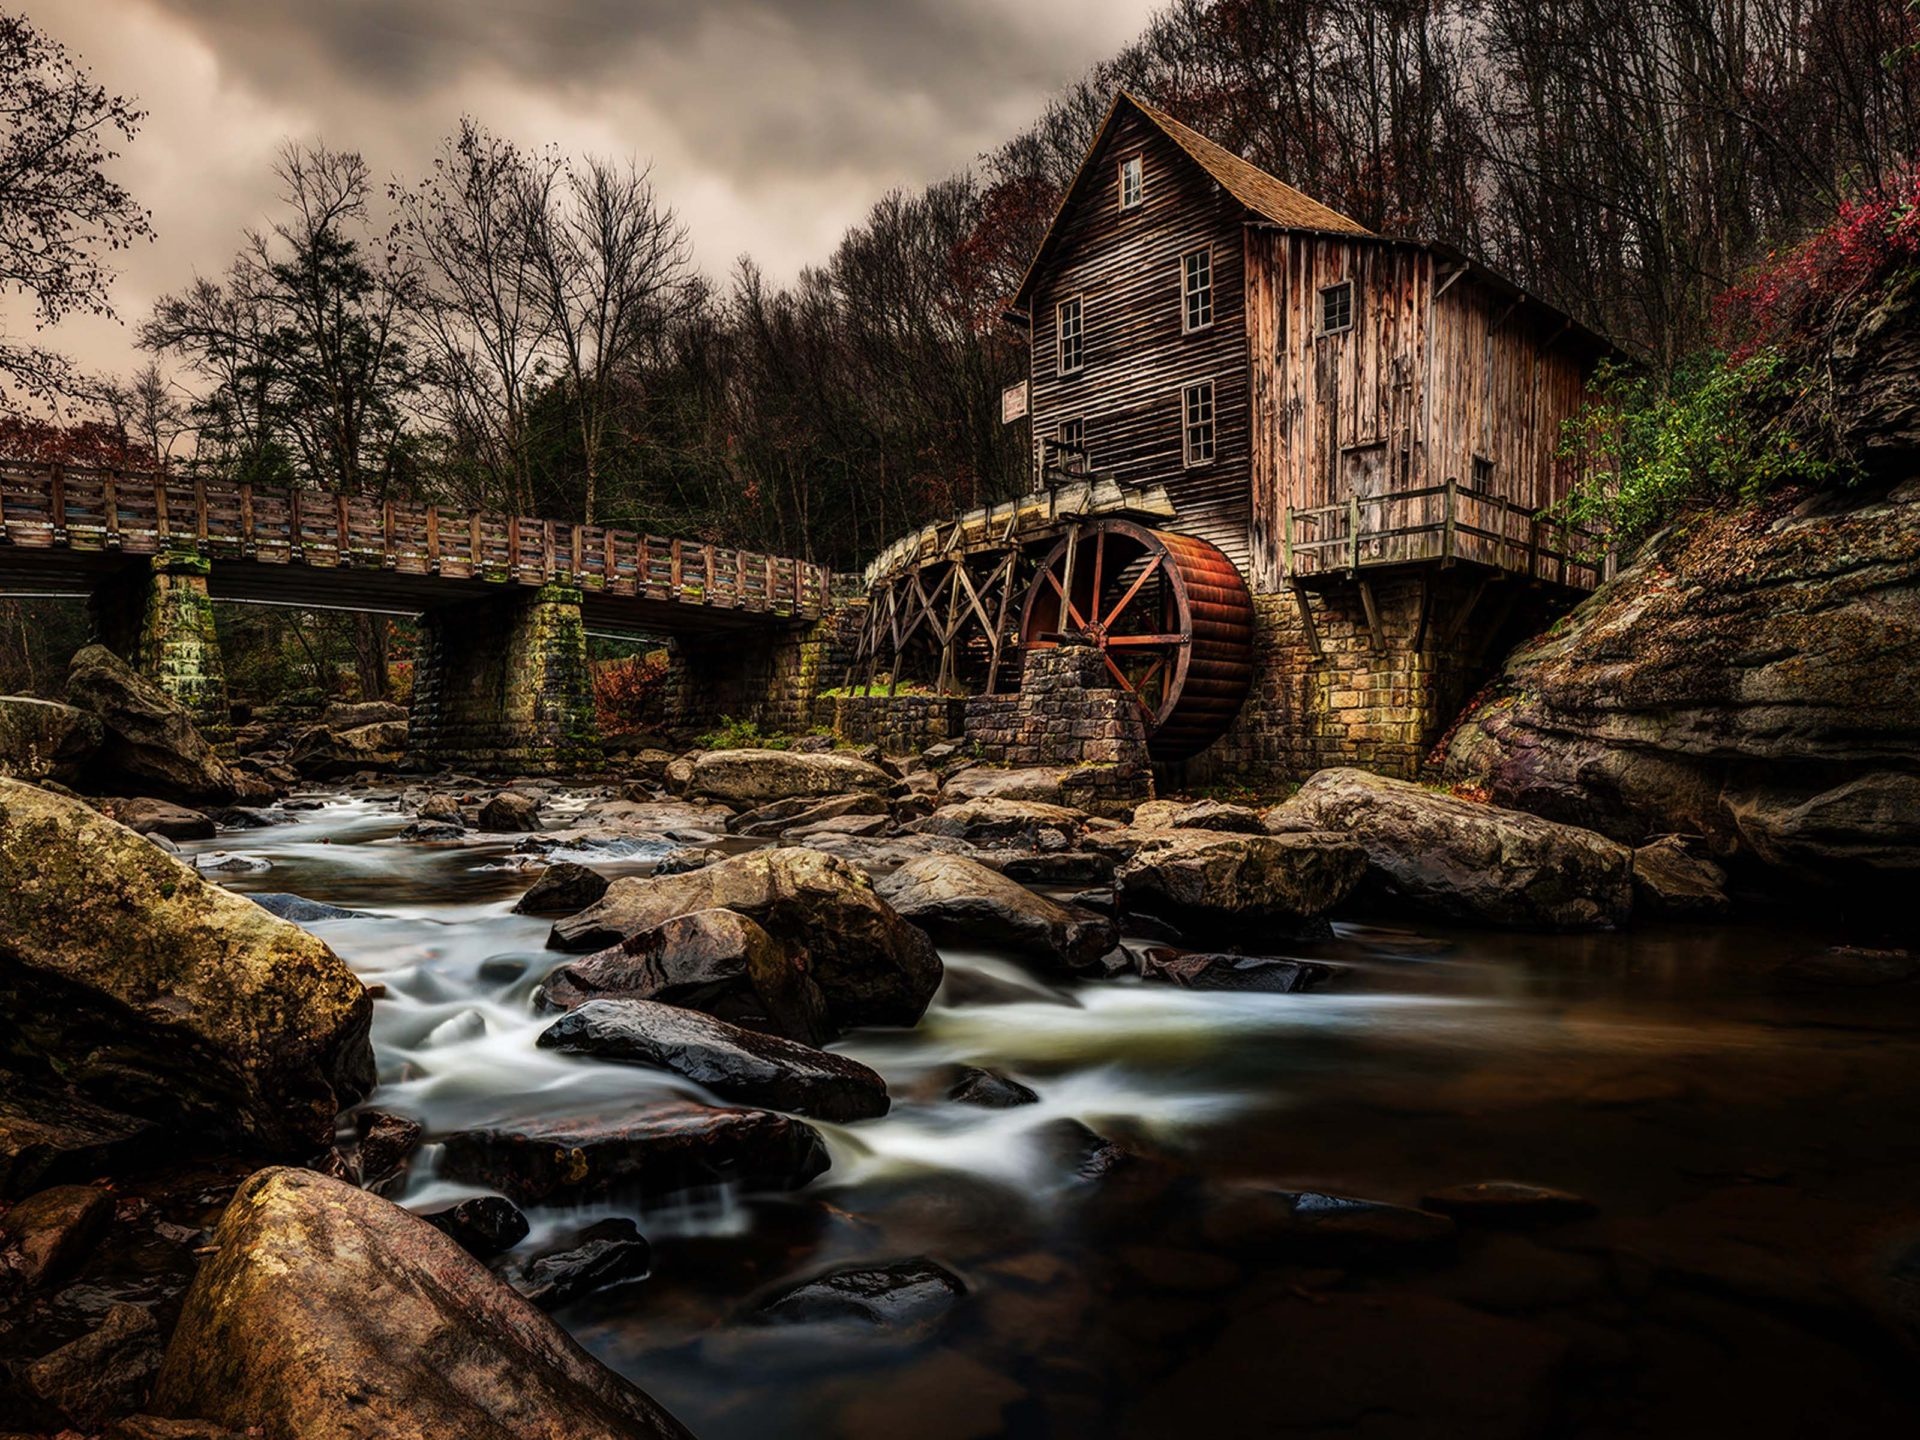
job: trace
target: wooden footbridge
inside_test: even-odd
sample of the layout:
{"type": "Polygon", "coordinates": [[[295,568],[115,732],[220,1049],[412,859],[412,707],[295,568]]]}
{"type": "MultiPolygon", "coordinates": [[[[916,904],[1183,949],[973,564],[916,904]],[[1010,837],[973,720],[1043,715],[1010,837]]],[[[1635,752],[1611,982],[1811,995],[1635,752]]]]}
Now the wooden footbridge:
{"type": "Polygon", "coordinates": [[[209,561],[209,591],[215,598],[413,614],[517,587],[569,586],[579,590],[586,625],[596,631],[677,634],[784,625],[817,619],[827,606],[832,573],[808,561],[621,529],[318,491],[272,490],[169,475],[32,463],[0,463],[0,591],[87,594],[129,557],[192,554],[209,561]]]}

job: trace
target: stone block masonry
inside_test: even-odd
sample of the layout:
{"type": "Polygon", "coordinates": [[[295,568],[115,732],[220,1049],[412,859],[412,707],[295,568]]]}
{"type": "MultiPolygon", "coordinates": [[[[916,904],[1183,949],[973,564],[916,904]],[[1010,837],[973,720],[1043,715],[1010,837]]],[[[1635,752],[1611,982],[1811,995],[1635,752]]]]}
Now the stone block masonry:
{"type": "Polygon", "coordinates": [[[187,709],[204,738],[219,748],[231,741],[230,707],[208,578],[211,567],[206,558],[192,551],[176,551],[133,562],[126,570],[100,585],[91,601],[97,637],[187,709]]]}
{"type": "Polygon", "coordinates": [[[1032,649],[1024,655],[1020,693],[1009,697],[977,697],[966,702],[964,735],[983,761],[1015,767],[1074,767],[1080,795],[1072,802],[1097,811],[1112,802],[1152,797],[1154,787],[1147,752],[1145,717],[1136,699],[1110,684],[1101,652],[1089,645],[1063,643],[1052,647],[1032,649]]]}
{"type": "Polygon", "coordinates": [[[1419,574],[1379,575],[1370,579],[1379,627],[1377,638],[1357,583],[1346,580],[1308,593],[1314,628],[1310,636],[1293,593],[1255,595],[1255,670],[1247,700],[1226,735],[1169,777],[1182,787],[1234,781],[1260,787],[1300,779],[1329,766],[1353,766],[1404,779],[1417,778],[1426,758],[1513,639],[1544,626],[1555,608],[1552,596],[1521,579],[1488,579],[1486,571],[1464,568],[1419,574]]]}
{"type": "Polygon", "coordinates": [[[421,764],[503,774],[551,774],[590,769],[601,760],[578,589],[551,583],[538,588],[436,608],[422,617],[409,726],[409,757],[421,764]]]}

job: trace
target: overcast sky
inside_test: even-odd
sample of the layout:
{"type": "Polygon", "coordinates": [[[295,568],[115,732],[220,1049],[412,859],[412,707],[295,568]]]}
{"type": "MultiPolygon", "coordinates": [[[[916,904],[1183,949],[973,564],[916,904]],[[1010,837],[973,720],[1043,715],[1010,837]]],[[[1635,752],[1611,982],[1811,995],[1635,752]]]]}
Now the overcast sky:
{"type": "MultiPolygon", "coordinates": [[[[783,280],[817,258],[886,190],[955,172],[1032,118],[1049,93],[1139,33],[1155,0],[2,0],[80,54],[103,85],[138,97],[150,116],[118,167],[122,179],[151,211],[158,239],[127,257],[113,297],[123,323],[71,320],[50,337],[92,370],[123,371],[138,362],[129,336],[156,296],[225,267],[245,228],[263,223],[272,208],[272,152],[288,136],[361,150],[377,174],[414,176],[464,112],[516,141],[651,160],[658,188],[689,224],[700,265],[718,276],[746,252],[783,280]]],[[[24,330],[25,311],[6,302],[8,331],[24,330]]]]}

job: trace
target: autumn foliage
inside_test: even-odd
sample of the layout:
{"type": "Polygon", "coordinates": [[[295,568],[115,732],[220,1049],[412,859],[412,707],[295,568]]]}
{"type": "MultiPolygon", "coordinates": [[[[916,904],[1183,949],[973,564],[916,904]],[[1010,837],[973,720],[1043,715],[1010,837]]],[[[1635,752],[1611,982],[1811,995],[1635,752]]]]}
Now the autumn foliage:
{"type": "Polygon", "coordinates": [[[603,734],[614,735],[643,729],[663,721],[669,666],[664,652],[656,651],[595,664],[592,674],[593,696],[598,724],[603,734]]]}

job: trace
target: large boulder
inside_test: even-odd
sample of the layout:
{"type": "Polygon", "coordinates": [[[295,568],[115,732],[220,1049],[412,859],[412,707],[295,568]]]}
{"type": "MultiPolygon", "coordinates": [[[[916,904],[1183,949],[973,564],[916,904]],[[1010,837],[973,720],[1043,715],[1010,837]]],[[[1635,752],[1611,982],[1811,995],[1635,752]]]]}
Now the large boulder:
{"type": "Polygon", "coordinates": [[[212,817],[200,811],[149,797],[134,797],[122,799],[107,799],[101,803],[101,810],[119,823],[142,835],[159,835],[172,840],[212,839],[218,830],[212,817]]]}
{"type": "Polygon", "coordinates": [[[364,771],[385,771],[395,769],[405,758],[409,728],[403,714],[401,718],[378,720],[346,728],[334,728],[324,723],[307,728],[294,738],[287,763],[302,775],[314,779],[340,778],[364,771]]]}
{"type": "Polygon", "coordinates": [[[1494,800],[1636,844],[1660,834],[1703,835],[1712,859],[1751,872],[1771,871],[1902,901],[1920,865],[1920,600],[1920,480],[1893,489],[1832,498],[1785,492],[1747,506],[1696,517],[1660,537],[1547,635],[1515,652],[1487,698],[1458,728],[1445,757],[1447,776],[1484,788],[1494,800]]]}
{"type": "Polygon", "coordinates": [[[0,780],[0,1050],[36,1058],[97,1101],[190,1135],[246,1145],[269,1153],[304,1155],[331,1143],[336,1114],[369,1092],[375,1072],[368,1036],[372,1005],[365,987],[320,939],[202,878],[132,831],[77,802],[16,781],[0,780]]]}
{"type": "Polygon", "coordinates": [[[1574,930],[1616,928],[1629,919],[1633,895],[1632,851],[1595,832],[1354,769],[1318,771],[1287,802],[1270,813],[1268,824],[1277,830],[1338,832],[1358,842],[1366,851],[1368,885],[1380,899],[1443,917],[1509,927],[1574,930]]]}
{"type": "Polygon", "coordinates": [[[885,1114],[890,1105],[885,1083],[877,1073],[853,1060],[786,1039],[742,1028],[691,1010],[648,1000],[594,1000],[569,1011],[539,1036],[538,1046],[615,1062],[655,1067],[683,1076],[721,1098],[834,1121],[850,1121],[885,1114]]]}
{"type": "Polygon", "coordinates": [[[29,780],[50,778],[66,782],[77,780],[85,766],[99,748],[106,732],[98,716],[75,706],[23,696],[0,696],[0,775],[29,780]]]}
{"type": "Polygon", "coordinates": [[[1633,877],[1636,913],[1683,919],[1709,919],[1724,916],[1730,908],[1725,872],[1715,863],[1691,852],[1678,837],[1665,836],[1635,849],[1633,856],[1633,877]]]}
{"type": "Polygon", "coordinates": [[[709,1013],[745,1027],[812,1045],[833,1037],[834,1029],[825,997],[813,980],[805,951],[772,938],[758,923],[733,911],[715,908],[670,918],[594,955],[559,966],[545,978],[540,994],[543,1005],[566,1010],[598,999],[652,1000],[709,1013]]]}
{"type": "Polygon", "coordinates": [[[1089,818],[1084,811],[1044,802],[998,798],[958,800],[941,806],[930,815],[907,826],[914,833],[962,840],[972,845],[1034,847],[1044,832],[1053,831],[1069,842],[1089,818]]]}
{"type": "Polygon", "coordinates": [[[1078,969],[1092,968],[1117,942],[1116,927],[1106,917],[1056,903],[970,858],[934,854],[914,860],[877,882],[878,893],[904,917],[937,934],[960,942],[1006,948],[1078,969]]]}
{"type": "Polygon", "coordinates": [[[184,801],[230,802],[239,797],[239,787],[232,771],[194,727],[187,709],[105,647],[94,643],[79,650],[70,664],[67,682],[68,701],[99,718],[107,740],[95,755],[91,771],[104,785],[184,801]]]}
{"type": "Polygon", "coordinates": [[[610,1114],[542,1119],[521,1126],[462,1131],[446,1136],[441,1167],[447,1177],[497,1189],[522,1204],[573,1203],[617,1197],[645,1199],[732,1183],[750,1191],[799,1189],[829,1167],[829,1158],[817,1132],[801,1121],[765,1110],[716,1108],[689,1102],[669,1102],[610,1114]]]}
{"type": "Polygon", "coordinates": [[[787,799],[832,797],[854,792],[884,794],[894,788],[895,778],[877,766],[847,754],[748,749],[704,752],[694,761],[687,792],[690,796],[720,801],[730,805],[752,807],[787,799]]]}
{"type": "Polygon", "coordinates": [[[1115,870],[1115,889],[1123,910],[1157,916],[1188,932],[1232,939],[1264,939],[1276,933],[1289,936],[1325,932],[1324,915],[1356,888],[1366,868],[1365,851],[1339,835],[1320,833],[1251,836],[1202,830],[1169,830],[1136,837],[1130,858],[1115,870]]]}
{"type": "Polygon", "coordinates": [[[513,907],[513,914],[560,915],[574,913],[598,901],[605,893],[609,883],[605,877],[587,867],[571,861],[561,861],[549,866],[513,907]]]}
{"type": "Polygon", "coordinates": [[[272,1168],[250,1177],[230,1204],[188,1296],[160,1372],[152,1408],[163,1416],[206,1420],[273,1440],[631,1440],[637,1437],[685,1437],[688,1433],[650,1398],[593,1359],[545,1316],[437,1229],[389,1202],[312,1172],[272,1168]]]}
{"type": "Polygon", "coordinates": [[[1135,808],[1130,824],[1137,829],[1203,829],[1231,833],[1254,834],[1266,833],[1261,813],[1250,807],[1218,801],[1149,800],[1135,808]]]}
{"type": "Polygon", "coordinates": [[[403,706],[389,701],[337,702],[327,704],[318,722],[329,729],[340,731],[355,730],[369,725],[396,722],[404,725],[408,719],[408,710],[403,706]]]}
{"type": "Polygon", "coordinates": [[[739,855],[682,875],[617,878],[600,902],[555,924],[550,943],[561,949],[595,950],[611,946],[676,916],[713,908],[729,909],[756,921],[775,937],[806,949],[813,977],[839,1026],[916,1024],[940,981],[943,968],[929,938],[877,895],[868,880],[842,860],[807,849],[775,848],[739,855]]]}

